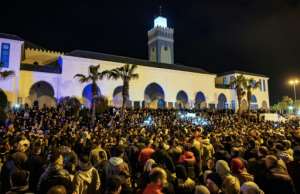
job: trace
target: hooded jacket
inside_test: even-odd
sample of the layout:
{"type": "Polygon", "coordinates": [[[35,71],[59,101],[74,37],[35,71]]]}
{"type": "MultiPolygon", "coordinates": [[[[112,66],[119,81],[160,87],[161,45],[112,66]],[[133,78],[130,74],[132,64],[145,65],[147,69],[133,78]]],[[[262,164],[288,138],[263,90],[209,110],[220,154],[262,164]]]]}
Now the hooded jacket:
{"type": "Polygon", "coordinates": [[[94,167],[92,167],[89,169],[84,171],[80,171],[76,174],[75,175],[73,182],[74,183],[75,191],[78,194],[87,194],[92,193],[94,194],[99,193],[100,186],[101,184],[99,175],[97,171],[94,167]]]}

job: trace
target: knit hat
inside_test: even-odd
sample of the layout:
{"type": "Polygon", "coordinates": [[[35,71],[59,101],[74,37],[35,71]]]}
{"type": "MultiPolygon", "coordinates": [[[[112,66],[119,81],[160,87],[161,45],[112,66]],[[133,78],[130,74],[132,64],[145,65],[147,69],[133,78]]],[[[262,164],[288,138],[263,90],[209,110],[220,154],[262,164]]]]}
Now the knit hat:
{"type": "Polygon", "coordinates": [[[222,187],[222,180],[219,174],[215,173],[210,173],[209,176],[208,174],[206,179],[210,179],[212,181],[220,188],[222,187]]]}
{"type": "Polygon", "coordinates": [[[231,169],[234,174],[238,174],[242,172],[244,169],[245,168],[244,165],[243,161],[239,158],[233,158],[231,161],[231,169]]]}

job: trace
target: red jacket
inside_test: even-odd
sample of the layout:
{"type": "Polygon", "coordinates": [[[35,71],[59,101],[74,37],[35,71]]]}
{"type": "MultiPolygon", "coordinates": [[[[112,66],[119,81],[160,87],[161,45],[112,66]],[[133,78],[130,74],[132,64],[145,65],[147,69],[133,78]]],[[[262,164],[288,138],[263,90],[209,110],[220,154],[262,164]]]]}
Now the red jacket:
{"type": "Polygon", "coordinates": [[[152,154],[156,151],[150,147],[145,147],[147,148],[142,149],[139,155],[139,159],[138,157],[139,163],[140,161],[143,166],[147,161],[147,160],[151,158],[152,154]]]}
{"type": "Polygon", "coordinates": [[[146,187],[144,191],[143,190],[143,194],[163,194],[161,190],[162,188],[162,187],[154,183],[149,183],[146,187]]]}
{"type": "Polygon", "coordinates": [[[180,157],[178,161],[178,163],[182,163],[195,164],[196,160],[195,156],[194,156],[193,152],[187,151],[183,153],[180,157]]]}

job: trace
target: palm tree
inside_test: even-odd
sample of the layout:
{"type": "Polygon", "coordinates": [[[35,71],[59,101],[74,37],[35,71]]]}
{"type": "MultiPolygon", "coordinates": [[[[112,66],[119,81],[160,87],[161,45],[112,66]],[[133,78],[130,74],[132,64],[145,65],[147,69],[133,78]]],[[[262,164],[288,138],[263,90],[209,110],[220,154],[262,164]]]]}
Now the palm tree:
{"type": "Polygon", "coordinates": [[[245,83],[244,81],[244,88],[246,89],[247,93],[247,98],[248,108],[248,112],[250,112],[251,99],[252,97],[253,90],[255,90],[260,87],[261,84],[259,84],[261,83],[256,81],[252,78],[248,79],[247,79],[245,83]]]}
{"type": "Polygon", "coordinates": [[[99,81],[103,79],[107,74],[109,72],[105,71],[99,72],[100,66],[100,65],[95,66],[91,65],[90,67],[89,65],[89,70],[88,75],[78,74],[75,75],[74,78],[78,78],[81,83],[93,82],[92,83],[92,118],[92,122],[94,125],[95,117],[95,111],[96,107],[95,104],[95,99],[97,96],[98,95],[97,90],[97,81],[99,81]]]}
{"type": "Polygon", "coordinates": [[[132,65],[128,64],[126,64],[122,67],[114,69],[109,72],[109,78],[117,79],[121,78],[123,82],[122,93],[122,99],[123,97],[122,104],[122,114],[124,110],[129,101],[129,82],[134,79],[138,79],[139,77],[139,75],[134,71],[137,69],[137,65],[133,64],[132,65]]]}
{"type": "Polygon", "coordinates": [[[235,89],[237,97],[238,103],[238,112],[241,113],[241,102],[243,98],[246,93],[245,94],[244,88],[243,88],[246,83],[247,80],[246,79],[244,76],[245,75],[238,75],[238,76],[233,78],[230,82],[230,87],[234,89],[235,89]]]}

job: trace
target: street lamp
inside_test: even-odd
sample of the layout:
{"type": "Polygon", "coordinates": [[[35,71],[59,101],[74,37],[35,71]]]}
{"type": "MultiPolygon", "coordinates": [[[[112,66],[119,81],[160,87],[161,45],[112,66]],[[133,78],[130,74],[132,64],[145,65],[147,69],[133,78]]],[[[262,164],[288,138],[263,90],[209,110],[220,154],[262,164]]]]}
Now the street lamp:
{"type": "Polygon", "coordinates": [[[298,83],[300,82],[296,79],[294,80],[290,80],[289,83],[292,87],[293,85],[294,95],[294,100],[295,102],[297,98],[296,94],[297,96],[296,91],[296,85],[300,84],[298,83]]]}

